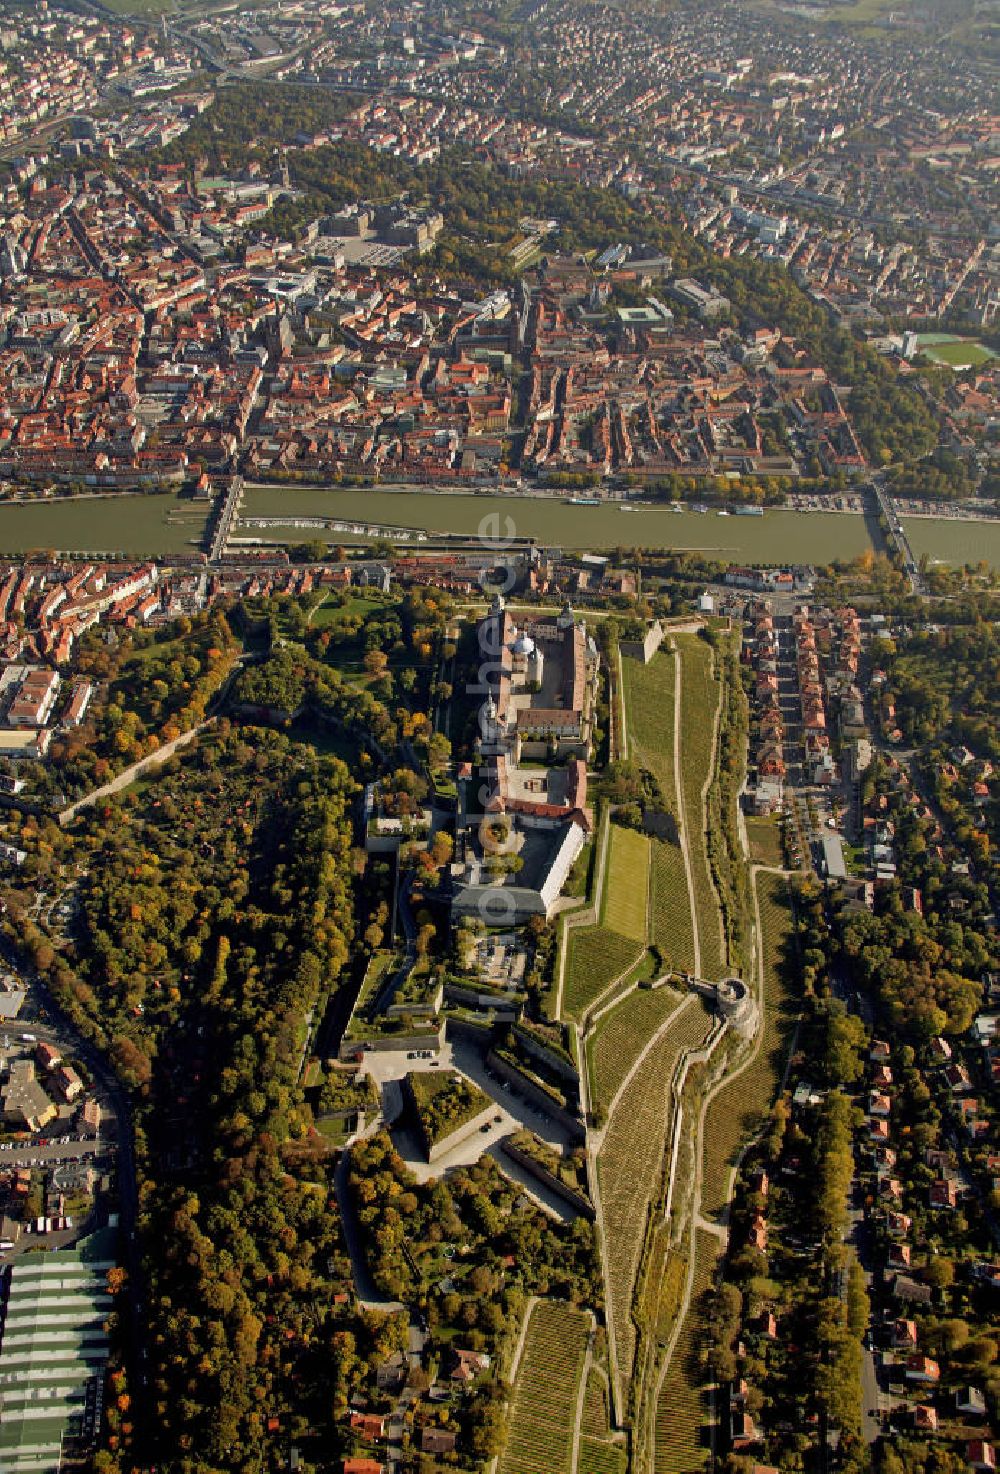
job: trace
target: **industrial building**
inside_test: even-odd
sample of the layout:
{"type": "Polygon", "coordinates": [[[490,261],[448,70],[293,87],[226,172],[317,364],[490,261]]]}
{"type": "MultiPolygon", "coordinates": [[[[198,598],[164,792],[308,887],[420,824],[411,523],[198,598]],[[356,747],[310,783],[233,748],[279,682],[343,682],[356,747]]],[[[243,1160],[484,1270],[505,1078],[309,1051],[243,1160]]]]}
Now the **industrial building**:
{"type": "Polygon", "coordinates": [[[82,1241],[73,1249],[26,1256],[9,1266],[0,1337],[0,1469],[9,1474],[57,1474],[64,1459],[85,1454],[95,1441],[103,1414],[104,1370],[108,1357],[107,1320],[113,1304],[106,1277],[115,1264],[113,1231],[105,1230],[82,1241]]]}

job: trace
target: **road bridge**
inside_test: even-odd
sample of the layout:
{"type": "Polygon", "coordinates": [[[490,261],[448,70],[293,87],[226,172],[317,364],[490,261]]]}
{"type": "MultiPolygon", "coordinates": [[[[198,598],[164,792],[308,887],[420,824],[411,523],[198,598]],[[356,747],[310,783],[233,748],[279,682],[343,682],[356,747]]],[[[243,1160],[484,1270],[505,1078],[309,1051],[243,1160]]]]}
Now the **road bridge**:
{"type": "Polygon", "coordinates": [[[231,535],[241,507],[244,490],[244,482],[242,477],[237,475],[233,477],[222,501],[211,537],[208,556],[210,564],[220,562],[225,555],[231,535]]]}
{"type": "Polygon", "coordinates": [[[926,592],[925,585],[906,533],[891,497],[885,486],[884,477],[876,474],[870,483],[882,524],[889,542],[899,554],[910,583],[912,592],[919,595],[926,592]]]}

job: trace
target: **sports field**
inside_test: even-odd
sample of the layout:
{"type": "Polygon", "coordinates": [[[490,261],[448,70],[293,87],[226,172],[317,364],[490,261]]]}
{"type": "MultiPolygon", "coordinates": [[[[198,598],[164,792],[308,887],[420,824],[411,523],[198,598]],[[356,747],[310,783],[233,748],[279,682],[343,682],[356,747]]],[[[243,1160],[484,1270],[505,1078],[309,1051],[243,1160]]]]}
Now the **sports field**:
{"type": "Polygon", "coordinates": [[[959,370],[971,367],[979,367],[991,361],[996,355],[987,347],[975,340],[948,334],[923,334],[916,337],[919,350],[935,363],[959,370]]]}

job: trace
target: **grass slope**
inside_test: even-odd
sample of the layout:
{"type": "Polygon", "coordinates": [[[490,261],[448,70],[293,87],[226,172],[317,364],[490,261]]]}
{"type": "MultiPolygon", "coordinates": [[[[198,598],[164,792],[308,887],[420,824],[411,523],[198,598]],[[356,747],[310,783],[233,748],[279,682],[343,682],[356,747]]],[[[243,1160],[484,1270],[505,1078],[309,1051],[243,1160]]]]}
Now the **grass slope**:
{"type": "Polygon", "coordinates": [[[662,646],[647,665],[630,658],[622,658],[624,693],[630,742],[630,757],[653,773],[660,785],[667,804],[676,817],[677,807],[674,778],[674,703],[675,689],[673,656],[662,646]]]}
{"type": "Polygon", "coordinates": [[[650,842],[648,837],[634,830],[613,825],[611,829],[602,923],[610,930],[644,944],[647,938],[647,912],[650,859],[650,842]]]}

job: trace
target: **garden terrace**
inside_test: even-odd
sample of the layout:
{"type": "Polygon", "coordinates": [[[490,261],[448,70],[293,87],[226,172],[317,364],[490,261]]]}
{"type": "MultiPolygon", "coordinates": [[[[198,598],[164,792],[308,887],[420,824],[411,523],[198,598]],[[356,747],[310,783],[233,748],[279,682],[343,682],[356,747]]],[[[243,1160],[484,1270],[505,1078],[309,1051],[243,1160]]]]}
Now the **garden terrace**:
{"type": "Polygon", "coordinates": [[[713,653],[708,644],[697,635],[677,635],[682,670],[681,733],[681,777],[686,837],[690,853],[701,955],[701,975],[710,978],[721,978],[725,966],[719,900],[708,861],[706,796],[707,786],[713,775],[713,747],[711,739],[722,696],[722,685],[714,671],[713,653]]]}
{"type": "Polygon", "coordinates": [[[565,1013],[579,1017],[614,983],[637,968],[647,953],[651,841],[637,831],[611,824],[599,925],[585,928],[570,928],[567,933],[566,977],[563,1002],[565,1013]]]}
{"type": "Polygon", "coordinates": [[[496,1057],[517,1071],[550,1098],[554,1104],[563,1109],[574,1110],[576,1106],[576,1099],[570,1099],[565,1089],[539,1073],[535,1063],[523,1054],[502,1048],[497,1048],[494,1052],[496,1057]]]}
{"type": "Polygon", "coordinates": [[[607,1379],[603,1371],[591,1366],[587,1378],[581,1425],[581,1438],[577,1474],[625,1474],[628,1460],[624,1443],[611,1441],[609,1418],[609,1401],[607,1379]]]}
{"type": "Polygon", "coordinates": [[[370,1015],[373,1004],[381,988],[394,967],[398,966],[401,960],[400,955],[390,950],[381,950],[373,954],[368,964],[355,1007],[354,1013],[356,1017],[366,1018],[370,1015]]]}
{"type": "Polygon", "coordinates": [[[652,938],[659,952],[665,970],[693,971],[695,963],[693,925],[682,852],[679,846],[663,840],[652,840],[652,893],[651,924],[652,938]]]}
{"type": "Polygon", "coordinates": [[[721,1246],[717,1237],[703,1230],[696,1232],[694,1276],[689,1307],[678,1336],[666,1374],[661,1385],[657,1408],[654,1468],[656,1474],[701,1474],[707,1465],[709,1451],[703,1401],[703,1376],[700,1363],[700,1348],[702,1337],[702,1297],[711,1285],[721,1246]]]}
{"type": "Polygon", "coordinates": [[[564,1013],[573,1016],[581,1016],[588,1006],[618,979],[622,980],[638,966],[645,955],[645,947],[602,926],[592,926],[568,930],[566,972],[563,1006],[564,1013]]]}
{"type": "Polygon", "coordinates": [[[749,739],[749,709],[739,661],[740,641],[738,632],[723,633],[711,630],[716,670],[719,677],[719,716],[714,775],[706,796],[707,853],[724,932],[723,943],[724,959],[729,968],[742,973],[750,966],[749,934],[750,896],[744,843],[739,826],[740,796],[745,785],[749,739]]]}

